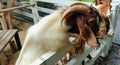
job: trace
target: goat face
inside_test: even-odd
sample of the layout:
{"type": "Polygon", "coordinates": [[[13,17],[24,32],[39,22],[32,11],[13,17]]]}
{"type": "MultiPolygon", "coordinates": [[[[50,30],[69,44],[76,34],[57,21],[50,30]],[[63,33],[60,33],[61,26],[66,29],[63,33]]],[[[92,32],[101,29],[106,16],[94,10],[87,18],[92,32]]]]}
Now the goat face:
{"type": "Polygon", "coordinates": [[[71,26],[71,29],[69,29],[69,32],[74,33],[75,33],[79,34],[77,39],[77,43],[78,43],[76,47],[78,47],[75,49],[79,50],[77,49],[81,49],[80,52],[81,54],[83,51],[83,50],[85,42],[86,40],[88,43],[88,45],[89,43],[91,47],[93,43],[93,47],[94,46],[97,44],[95,39],[95,35],[97,38],[102,38],[106,35],[106,31],[107,32],[109,27],[109,23],[105,23],[108,21],[105,22],[105,20],[104,22],[100,14],[96,8],[94,7],[90,7],[82,3],[78,3],[80,2],[76,3],[75,3],[71,5],[71,7],[78,6],[80,6],[77,8],[82,8],[84,9],[73,12],[67,16],[66,17],[67,21],[66,23],[71,26]],[[92,38],[92,42],[94,38],[94,42],[91,43],[87,41],[89,41],[90,38],[92,38]],[[102,30],[100,29],[105,28],[102,30]],[[74,21],[76,22],[73,22],[74,21]]]}
{"type": "Polygon", "coordinates": [[[85,43],[86,42],[88,42],[89,45],[92,46],[92,47],[97,45],[95,35],[94,37],[94,33],[93,33],[91,28],[92,28],[93,25],[91,23],[92,26],[89,26],[91,25],[87,23],[90,23],[88,19],[88,16],[90,12],[90,9],[88,5],[81,3],[76,3],[72,4],[70,8],[71,8],[72,11],[69,11],[69,10],[64,13],[65,15],[67,12],[68,15],[64,17],[66,18],[62,17],[62,18],[66,20],[65,23],[70,26],[71,26],[71,27],[68,32],[72,33],[76,33],[78,35],[74,37],[77,37],[76,43],[77,41],[76,48],[77,52],[82,53],[84,49],[85,43]]]}

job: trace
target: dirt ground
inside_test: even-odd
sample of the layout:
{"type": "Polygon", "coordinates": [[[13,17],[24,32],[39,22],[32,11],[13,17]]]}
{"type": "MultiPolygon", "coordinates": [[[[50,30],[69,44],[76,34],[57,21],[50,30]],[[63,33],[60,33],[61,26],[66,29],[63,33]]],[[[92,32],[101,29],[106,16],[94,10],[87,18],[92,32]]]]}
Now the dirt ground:
{"type": "MultiPolygon", "coordinates": [[[[8,44],[7,46],[0,55],[0,65],[11,65],[15,64],[17,58],[19,53],[19,51],[15,52],[17,53],[12,53],[11,49],[10,48],[8,44]]],[[[19,19],[13,18],[13,20],[12,20],[14,24],[14,28],[19,30],[19,35],[21,42],[21,44],[23,44],[26,34],[27,29],[32,25],[33,25],[33,22],[21,20],[19,19]]],[[[0,25],[0,29],[3,29],[1,27],[0,25]]]]}

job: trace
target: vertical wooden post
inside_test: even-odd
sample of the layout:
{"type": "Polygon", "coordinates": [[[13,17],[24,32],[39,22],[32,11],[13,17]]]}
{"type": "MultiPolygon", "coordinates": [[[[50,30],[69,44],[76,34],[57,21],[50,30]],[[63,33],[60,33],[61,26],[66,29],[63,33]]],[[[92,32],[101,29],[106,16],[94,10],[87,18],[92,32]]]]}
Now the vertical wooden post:
{"type": "Polygon", "coordinates": [[[36,5],[32,7],[31,7],[33,15],[34,23],[34,24],[38,22],[40,18],[38,14],[37,8],[37,4],[35,0],[30,0],[30,3],[34,3],[36,5]]]}
{"type": "MultiPolygon", "coordinates": [[[[6,12],[2,12],[1,14],[0,12],[0,21],[2,25],[2,28],[5,29],[3,30],[8,29],[7,24],[5,17],[6,16],[6,12]]],[[[1,0],[0,1],[0,10],[4,7],[1,0]]]]}
{"type": "MultiPolygon", "coordinates": [[[[8,25],[9,29],[13,29],[13,25],[12,18],[12,10],[8,10],[10,11],[7,11],[6,18],[8,25]]],[[[14,1],[15,0],[8,0],[7,4],[7,8],[13,7],[14,1]]]]}
{"type": "Polygon", "coordinates": [[[0,12],[1,16],[0,18],[3,30],[7,30],[8,29],[8,25],[6,19],[6,12],[2,12],[1,14],[0,12]]]}
{"type": "MultiPolygon", "coordinates": [[[[13,29],[12,14],[13,10],[8,10],[10,11],[6,11],[6,20],[8,25],[8,29],[13,29]]],[[[16,46],[14,41],[11,41],[10,44],[11,49],[13,53],[17,51],[15,50],[18,49],[14,46],[16,46]]],[[[7,8],[9,8],[13,7],[14,3],[14,0],[8,0],[7,4],[7,8]]]]}

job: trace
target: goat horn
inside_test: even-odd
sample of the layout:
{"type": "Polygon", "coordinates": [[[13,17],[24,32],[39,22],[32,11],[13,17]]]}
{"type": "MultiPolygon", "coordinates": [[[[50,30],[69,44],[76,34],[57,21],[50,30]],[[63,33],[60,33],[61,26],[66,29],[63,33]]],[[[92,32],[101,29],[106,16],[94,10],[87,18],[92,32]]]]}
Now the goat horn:
{"type": "Polygon", "coordinates": [[[75,2],[70,5],[71,7],[77,5],[83,5],[87,7],[89,7],[89,6],[81,2],[75,2]]]}
{"type": "Polygon", "coordinates": [[[67,16],[67,15],[71,14],[75,12],[81,13],[86,15],[90,10],[88,5],[81,3],[77,4],[79,3],[75,3],[71,5],[68,9],[63,12],[62,17],[62,22],[67,16]]]}

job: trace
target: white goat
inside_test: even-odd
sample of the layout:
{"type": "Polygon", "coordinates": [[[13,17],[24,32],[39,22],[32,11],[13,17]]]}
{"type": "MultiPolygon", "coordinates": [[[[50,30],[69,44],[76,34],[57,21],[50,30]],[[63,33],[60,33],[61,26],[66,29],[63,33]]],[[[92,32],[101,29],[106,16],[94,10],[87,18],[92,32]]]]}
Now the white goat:
{"type": "Polygon", "coordinates": [[[38,23],[34,25],[30,28],[29,28],[24,44],[18,59],[16,65],[28,65],[37,58],[39,57],[46,52],[50,50],[53,51],[57,51],[64,50],[68,51],[74,47],[73,43],[72,45],[71,42],[69,40],[69,34],[68,36],[67,31],[70,27],[69,26],[65,26],[64,23],[61,27],[61,19],[60,21],[61,17],[60,19],[61,15],[61,13],[62,12],[58,11],[41,19],[38,23]]]}

